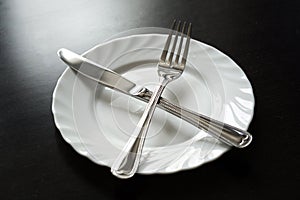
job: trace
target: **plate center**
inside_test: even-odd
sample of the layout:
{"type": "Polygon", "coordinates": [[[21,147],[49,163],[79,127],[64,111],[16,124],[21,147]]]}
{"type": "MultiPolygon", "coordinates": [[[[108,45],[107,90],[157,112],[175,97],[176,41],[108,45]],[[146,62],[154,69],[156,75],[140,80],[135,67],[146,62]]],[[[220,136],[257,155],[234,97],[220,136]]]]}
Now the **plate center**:
{"type": "MultiPolygon", "coordinates": [[[[101,128],[108,127],[102,132],[108,140],[113,144],[119,148],[123,147],[133,132],[146,107],[146,103],[115,91],[111,90],[105,92],[99,90],[96,103],[97,111],[102,111],[97,113],[101,128]],[[107,110],[105,118],[103,115],[103,110],[107,110]],[[109,100],[104,102],[103,99],[109,100]],[[109,126],[106,124],[114,124],[109,126]]],[[[180,78],[170,83],[166,88],[162,95],[163,97],[176,104],[190,109],[194,111],[210,115],[212,107],[210,93],[205,81],[202,78],[200,74],[195,74],[193,70],[188,70],[194,66],[188,64],[185,71],[180,78]]],[[[158,84],[157,63],[153,58],[158,58],[162,50],[156,49],[139,49],[125,54],[117,58],[111,63],[110,68],[138,85],[143,86],[153,91],[158,84]]],[[[199,129],[164,111],[157,107],[154,114],[147,136],[145,144],[145,148],[161,147],[179,144],[191,139],[199,132],[199,129]]]]}

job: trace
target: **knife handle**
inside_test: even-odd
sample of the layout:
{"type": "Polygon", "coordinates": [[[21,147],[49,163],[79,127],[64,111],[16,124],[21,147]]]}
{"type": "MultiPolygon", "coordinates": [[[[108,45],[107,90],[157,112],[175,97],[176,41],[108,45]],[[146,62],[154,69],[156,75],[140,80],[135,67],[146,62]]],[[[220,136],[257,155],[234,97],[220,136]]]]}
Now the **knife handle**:
{"type": "MultiPolygon", "coordinates": [[[[185,108],[176,105],[161,97],[158,103],[158,107],[186,121],[200,129],[205,130],[209,134],[215,138],[231,146],[234,146],[239,148],[243,148],[249,145],[252,140],[252,136],[249,132],[219,121],[208,117],[204,115],[197,113],[185,108]]],[[[148,101],[152,94],[152,91],[146,90],[139,94],[138,96],[145,101],[148,101]]]]}

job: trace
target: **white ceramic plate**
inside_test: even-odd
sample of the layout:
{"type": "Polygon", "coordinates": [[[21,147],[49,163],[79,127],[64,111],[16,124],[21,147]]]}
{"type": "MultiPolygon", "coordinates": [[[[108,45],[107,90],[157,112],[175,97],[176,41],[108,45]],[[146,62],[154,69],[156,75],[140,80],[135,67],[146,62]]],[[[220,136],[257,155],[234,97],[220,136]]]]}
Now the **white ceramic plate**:
{"type": "MultiPolygon", "coordinates": [[[[59,79],[54,92],[52,109],[56,125],[64,138],[78,153],[87,157],[98,164],[110,167],[133,131],[141,115],[146,104],[125,95],[104,87],[75,73],[68,67],[59,79]]],[[[195,111],[246,130],[253,116],[254,100],[251,84],[243,72],[230,58],[214,48],[195,40],[191,40],[188,62],[186,69],[181,77],[169,85],[163,95],[171,101],[195,111]]],[[[206,133],[179,119],[157,108],[150,127],[138,173],[168,173],[193,168],[217,158],[230,148],[219,142],[206,133]]],[[[156,65],[166,38],[164,34],[143,34],[118,38],[96,46],[83,55],[92,60],[116,71],[134,82],[152,89],[158,81],[158,77],[156,73],[156,65]]]]}

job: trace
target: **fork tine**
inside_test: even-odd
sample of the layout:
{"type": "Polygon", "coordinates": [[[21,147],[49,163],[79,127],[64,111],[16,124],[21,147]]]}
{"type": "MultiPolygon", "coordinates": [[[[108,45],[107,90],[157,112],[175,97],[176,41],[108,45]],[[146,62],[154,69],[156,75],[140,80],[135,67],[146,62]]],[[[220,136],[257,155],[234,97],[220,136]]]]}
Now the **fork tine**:
{"type": "Polygon", "coordinates": [[[161,56],[160,60],[165,62],[167,55],[170,44],[174,29],[175,29],[176,21],[176,19],[175,19],[172,24],[171,29],[169,32],[169,35],[165,44],[164,49],[161,55],[161,56]]]}
{"type": "Polygon", "coordinates": [[[191,28],[192,24],[190,22],[189,24],[187,33],[187,37],[184,51],[181,63],[182,63],[183,66],[187,65],[186,64],[187,57],[189,48],[190,40],[191,28]]]}
{"type": "Polygon", "coordinates": [[[179,59],[181,51],[183,41],[184,35],[183,34],[185,29],[186,23],[187,22],[184,22],[181,33],[181,38],[180,42],[176,56],[175,60],[175,64],[178,64],[179,59]]]}
{"type": "Polygon", "coordinates": [[[177,43],[179,30],[180,29],[181,21],[179,21],[177,26],[176,31],[175,39],[174,39],[172,48],[168,59],[168,63],[171,63],[173,58],[177,43]]]}

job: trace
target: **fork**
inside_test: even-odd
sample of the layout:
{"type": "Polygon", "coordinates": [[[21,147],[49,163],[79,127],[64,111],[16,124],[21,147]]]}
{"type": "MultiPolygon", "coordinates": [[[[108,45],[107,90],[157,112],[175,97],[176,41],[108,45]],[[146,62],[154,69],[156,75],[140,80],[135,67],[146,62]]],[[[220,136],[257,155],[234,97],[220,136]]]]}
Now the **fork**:
{"type": "Polygon", "coordinates": [[[159,85],[155,90],[148,103],[145,110],[132,135],[124,147],[122,151],[114,162],[112,166],[111,171],[114,175],[120,178],[129,178],[133,176],[137,170],[139,165],[144,143],[145,141],[149,126],[157,104],[159,99],[167,84],[180,77],[183,72],[186,65],[189,47],[191,30],[191,23],[189,23],[187,30],[187,35],[184,34],[186,27],[186,22],[183,23],[182,29],[180,35],[180,41],[174,62],[173,59],[177,44],[181,24],[180,20],[176,26],[176,20],[174,20],[169,34],[157,66],[158,67],[159,85]],[[175,36],[170,53],[169,50],[170,44],[173,37],[173,32],[175,32],[175,36]],[[184,38],[186,38],[184,50],[182,57],[181,52],[183,44],[184,38]],[[180,57],[181,57],[181,61],[179,61],[180,57]]]}

